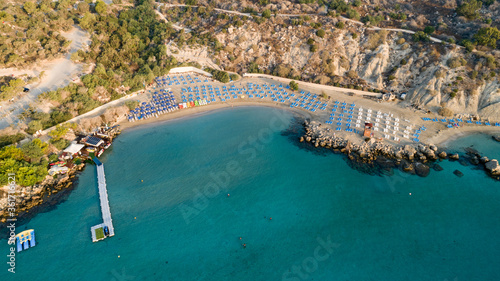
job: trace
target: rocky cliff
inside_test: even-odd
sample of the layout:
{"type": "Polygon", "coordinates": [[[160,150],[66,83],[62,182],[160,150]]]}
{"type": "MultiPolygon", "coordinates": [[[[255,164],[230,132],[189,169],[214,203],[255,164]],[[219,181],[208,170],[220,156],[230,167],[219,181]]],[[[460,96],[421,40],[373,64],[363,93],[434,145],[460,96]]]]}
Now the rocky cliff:
{"type": "Polygon", "coordinates": [[[442,106],[456,114],[477,115],[498,120],[500,116],[500,97],[498,77],[498,64],[500,52],[494,50],[487,53],[479,51],[469,53],[464,48],[454,44],[430,42],[415,42],[411,33],[380,29],[361,24],[338,17],[310,16],[306,19],[277,16],[259,24],[249,19],[242,18],[239,24],[233,25],[230,20],[205,20],[195,26],[189,21],[190,27],[212,33],[224,48],[217,51],[206,52],[205,46],[193,46],[178,48],[173,44],[169,45],[169,53],[183,53],[179,60],[195,60],[206,66],[207,60],[220,65],[223,69],[240,72],[259,71],[280,76],[333,85],[355,85],[363,89],[373,89],[408,93],[407,104],[426,107],[437,112],[442,106]],[[326,30],[323,38],[316,34],[319,29],[326,30]],[[322,26],[313,28],[314,23],[322,26]]]}

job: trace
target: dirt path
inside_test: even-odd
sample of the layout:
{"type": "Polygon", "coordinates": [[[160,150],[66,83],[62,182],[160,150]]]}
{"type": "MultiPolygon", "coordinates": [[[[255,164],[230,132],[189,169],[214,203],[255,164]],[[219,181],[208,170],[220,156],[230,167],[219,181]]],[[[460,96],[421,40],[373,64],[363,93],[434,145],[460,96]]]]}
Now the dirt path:
{"type": "MultiPolygon", "coordinates": [[[[182,30],[184,29],[185,33],[187,33],[191,32],[191,29],[187,28],[184,28],[178,25],[172,23],[172,27],[177,30],[182,30]]],[[[169,22],[163,14],[158,10],[154,10],[157,15],[163,20],[167,23],[169,22]]]]}
{"type": "MultiPolygon", "coordinates": [[[[396,32],[401,32],[410,34],[414,34],[415,31],[403,29],[393,28],[368,27],[367,30],[384,30],[396,32]]],[[[216,8],[214,10],[231,14],[250,17],[253,16],[249,13],[245,13],[234,11],[227,10],[216,8]]],[[[322,16],[318,14],[277,14],[277,16],[286,17],[314,16],[322,16]]],[[[188,5],[182,4],[167,4],[154,2],[160,6],[171,7],[184,7],[188,6],[195,7],[201,7],[199,6],[188,5]]],[[[342,16],[338,16],[345,21],[364,26],[365,24],[359,21],[353,20],[342,16]]],[[[434,37],[429,37],[432,42],[440,43],[444,41],[434,37]]],[[[258,12],[257,15],[262,16],[258,12]]]]}
{"type": "Polygon", "coordinates": [[[34,102],[39,94],[59,88],[68,85],[83,69],[83,65],[74,63],[70,60],[71,54],[84,47],[84,44],[90,44],[90,39],[87,33],[78,27],[74,27],[70,32],[60,33],[71,41],[69,53],[63,58],[49,62],[39,69],[24,70],[10,69],[0,69],[0,75],[12,75],[16,76],[26,74],[34,76],[38,76],[43,71],[45,71],[45,75],[39,83],[35,85],[26,85],[31,89],[29,93],[25,94],[13,102],[4,102],[0,103],[0,130],[18,122],[18,116],[24,109],[29,107],[30,103],[34,102]]]}

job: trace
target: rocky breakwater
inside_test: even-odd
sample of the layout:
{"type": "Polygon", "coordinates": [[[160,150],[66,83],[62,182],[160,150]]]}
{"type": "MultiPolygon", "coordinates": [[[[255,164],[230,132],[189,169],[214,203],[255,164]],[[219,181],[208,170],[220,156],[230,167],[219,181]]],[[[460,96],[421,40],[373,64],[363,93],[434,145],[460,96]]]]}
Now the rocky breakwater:
{"type": "MultiPolygon", "coordinates": [[[[304,142],[309,143],[317,148],[331,149],[335,152],[340,152],[345,154],[350,161],[350,166],[360,170],[374,173],[374,170],[386,170],[396,168],[409,173],[424,177],[429,174],[431,168],[437,171],[443,170],[437,162],[446,159],[456,161],[460,159],[460,155],[456,153],[447,153],[433,144],[399,145],[388,144],[373,138],[366,138],[364,142],[356,144],[345,138],[338,136],[334,132],[315,121],[310,122],[306,120],[304,123],[304,135],[299,138],[300,142],[304,142]]],[[[492,177],[497,178],[500,176],[500,167],[496,160],[486,161],[478,155],[473,155],[477,160],[477,165],[482,165],[489,173],[492,177]]],[[[470,152],[466,156],[470,158],[470,152]]],[[[472,164],[474,161],[469,160],[472,164]]]]}
{"type": "Polygon", "coordinates": [[[497,180],[500,180],[500,166],[498,160],[494,159],[490,159],[486,156],[482,155],[477,151],[476,150],[471,148],[467,148],[466,151],[466,157],[469,163],[473,165],[482,167],[487,172],[489,176],[497,180]]]}
{"type": "MultiPolygon", "coordinates": [[[[42,183],[32,186],[26,187],[16,186],[15,199],[15,217],[19,223],[29,219],[44,208],[53,206],[66,198],[73,186],[77,173],[83,170],[86,164],[81,164],[75,165],[65,174],[55,178],[48,176],[42,183]]],[[[0,224],[2,225],[6,223],[7,218],[12,218],[8,209],[8,203],[7,196],[6,196],[0,200],[0,224]]]]}

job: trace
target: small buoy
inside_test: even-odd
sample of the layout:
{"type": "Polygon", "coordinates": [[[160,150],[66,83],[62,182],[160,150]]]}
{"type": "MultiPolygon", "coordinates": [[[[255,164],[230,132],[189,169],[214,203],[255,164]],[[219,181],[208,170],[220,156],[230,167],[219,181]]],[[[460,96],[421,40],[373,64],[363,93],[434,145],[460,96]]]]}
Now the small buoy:
{"type": "Polygon", "coordinates": [[[118,255],[118,258],[120,258],[120,255],[118,255]]]}
{"type": "Polygon", "coordinates": [[[242,237],[239,237],[239,240],[242,240],[242,237]]]}
{"type": "Polygon", "coordinates": [[[227,197],[230,197],[230,194],[227,194],[227,197]]]}
{"type": "Polygon", "coordinates": [[[413,194],[409,193],[410,196],[413,194]]]}
{"type": "Polygon", "coordinates": [[[136,217],[133,218],[136,219],[136,217]]]}
{"type": "Polygon", "coordinates": [[[140,181],[143,182],[143,180],[140,181]]]}
{"type": "Polygon", "coordinates": [[[272,220],[272,217],[270,217],[270,220],[272,220]]]}

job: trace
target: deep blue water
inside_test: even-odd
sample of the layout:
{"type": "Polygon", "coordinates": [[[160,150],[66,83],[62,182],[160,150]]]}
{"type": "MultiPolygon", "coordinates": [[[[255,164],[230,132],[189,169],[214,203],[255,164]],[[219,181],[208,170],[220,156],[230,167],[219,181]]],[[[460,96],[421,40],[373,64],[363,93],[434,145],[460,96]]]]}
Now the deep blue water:
{"type": "MultiPolygon", "coordinates": [[[[89,227],[101,222],[95,167],[89,165],[80,177],[78,186],[65,201],[54,210],[40,214],[19,229],[35,228],[38,246],[16,255],[16,274],[7,273],[8,266],[4,261],[0,274],[0,280],[286,280],[497,280],[500,275],[500,203],[500,186],[482,171],[462,166],[457,162],[442,161],[443,172],[432,171],[426,179],[397,172],[391,177],[370,176],[349,168],[342,155],[330,153],[323,155],[300,148],[280,131],[291,123],[292,114],[276,109],[257,107],[245,107],[213,112],[200,116],[133,129],[123,133],[101,159],[105,166],[109,197],[116,236],[92,244],[89,227]],[[465,175],[460,179],[451,172],[460,169],[465,175]]],[[[6,240],[1,240],[0,250],[6,262],[8,251],[6,240]]],[[[479,146],[499,145],[485,139],[479,146]]]]}

